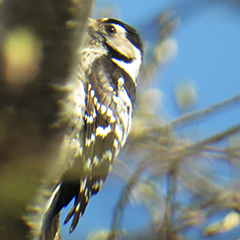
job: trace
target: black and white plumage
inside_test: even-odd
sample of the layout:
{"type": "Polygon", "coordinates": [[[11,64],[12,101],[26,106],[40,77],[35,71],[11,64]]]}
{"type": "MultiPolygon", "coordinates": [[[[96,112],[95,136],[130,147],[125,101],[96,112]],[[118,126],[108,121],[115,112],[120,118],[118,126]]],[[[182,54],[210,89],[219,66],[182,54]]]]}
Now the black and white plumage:
{"type": "Polygon", "coordinates": [[[76,145],[75,150],[71,157],[74,159],[73,164],[63,175],[61,181],[55,189],[48,205],[48,209],[45,215],[44,220],[43,228],[50,224],[53,218],[57,216],[63,207],[67,205],[74,197],[75,203],[65,219],[65,223],[73,218],[70,229],[70,233],[74,230],[80,218],[83,214],[91,196],[97,193],[101,188],[111,168],[112,163],[116,158],[120,150],[124,145],[131,126],[133,110],[135,105],[136,97],[136,80],[142,60],[143,49],[141,40],[136,30],[130,26],[118,20],[114,19],[103,18],[101,19],[89,19],[89,26],[88,37],[86,45],[81,52],[79,62],[79,69],[85,76],[85,80],[78,79],[81,83],[82,88],[74,90],[76,96],[85,96],[83,100],[84,106],[83,110],[75,113],[80,120],[81,124],[70,124],[70,128],[69,132],[74,131],[73,141],[76,145]]]}

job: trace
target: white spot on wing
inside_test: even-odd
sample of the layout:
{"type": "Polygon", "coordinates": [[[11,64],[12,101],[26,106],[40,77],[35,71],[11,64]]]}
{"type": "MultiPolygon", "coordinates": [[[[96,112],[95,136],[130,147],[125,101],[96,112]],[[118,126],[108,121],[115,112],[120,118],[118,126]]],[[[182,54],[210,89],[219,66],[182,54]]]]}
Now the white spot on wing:
{"type": "Polygon", "coordinates": [[[107,109],[105,105],[102,105],[101,108],[101,113],[104,114],[105,113],[107,109]]]}
{"type": "Polygon", "coordinates": [[[83,147],[79,147],[78,150],[80,156],[82,156],[83,151],[83,147]]]}
{"type": "Polygon", "coordinates": [[[113,116],[111,116],[110,121],[112,123],[114,123],[116,120],[117,119],[113,116]]]}
{"type": "Polygon", "coordinates": [[[87,138],[86,138],[85,142],[85,146],[90,146],[91,142],[91,139],[87,138]]]}
{"type": "Polygon", "coordinates": [[[84,167],[85,172],[86,171],[91,170],[91,160],[89,157],[88,160],[85,162],[84,167]]]}
{"type": "Polygon", "coordinates": [[[112,151],[111,150],[107,150],[103,155],[101,160],[106,159],[108,159],[110,162],[112,158],[112,151]]]}
{"type": "Polygon", "coordinates": [[[86,187],[84,195],[85,197],[86,202],[90,201],[89,200],[88,195],[88,189],[86,187]]]}
{"type": "Polygon", "coordinates": [[[109,108],[108,107],[106,115],[109,117],[111,117],[113,115],[113,111],[109,108]]]}
{"type": "Polygon", "coordinates": [[[113,145],[115,149],[117,149],[119,144],[117,139],[114,139],[113,145]]]}
{"type": "Polygon", "coordinates": [[[112,86],[109,86],[108,89],[110,91],[114,91],[114,90],[112,86]]]}
{"type": "Polygon", "coordinates": [[[95,91],[92,89],[90,93],[92,98],[93,98],[94,94],[95,96],[95,91]]]}
{"type": "Polygon", "coordinates": [[[118,124],[117,124],[115,128],[115,131],[118,138],[120,142],[122,142],[123,132],[121,128],[120,128],[118,124]]]}
{"type": "Polygon", "coordinates": [[[112,98],[115,103],[118,104],[118,97],[115,95],[114,94],[112,98]]]}
{"type": "Polygon", "coordinates": [[[101,105],[99,105],[101,104],[97,102],[96,106],[97,110],[99,110],[101,105]]]}
{"type": "Polygon", "coordinates": [[[98,101],[97,97],[94,97],[93,100],[95,105],[96,105],[98,101]]]}
{"type": "Polygon", "coordinates": [[[89,82],[88,87],[89,92],[90,91],[92,86],[89,82]]]}
{"type": "Polygon", "coordinates": [[[99,186],[99,182],[97,180],[92,186],[92,188],[96,190],[96,188],[97,190],[99,186]]]}
{"type": "Polygon", "coordinates": [[[96,130],[96,136],[100,136],[98,135],[102,136],[103,134],[103,127],[99,126],[98,126],[96,130]]]}
{"type": "Polygon", "coordinates": [[[105,128],[101,127],[103,126],[98,126],[96,129],[96,136],[102,136],[102,138],[106,137],[109,132],[110,134],[111,130],[112,130],[110,125],[109,125],[105,128]]]}
{"type": "Polygon", "coordinates": [[[93,163],[96,167],[99,163],[99,160],[97,156],[96,155],[93,159],[93,163]]]}
{"type": "Polygon", "coordinates": [[[91,141],[94,142],[96,138],[94,133],[92,133],[91,137],[91,141]]]}
{"type": "Polygon", "coordinates": [[[80,208],[80,204],[79,202],[75,210],[77,212],[78,212],[80,208]]]}
{"type": "Polygon", "coordinates": [[[92,116],[88,116],[86,113],[85,117],[85,121],[86,119],[87,123],[92,123],[93,121],[93,116],[91,115],[92,116]]]}
{"type": "Polygon", "coordinates": [[[83,192],[86,186],[86,182],[87,180],[85,177],[84,182],[81,178],[80,183],[80,193],[83,192]]]}

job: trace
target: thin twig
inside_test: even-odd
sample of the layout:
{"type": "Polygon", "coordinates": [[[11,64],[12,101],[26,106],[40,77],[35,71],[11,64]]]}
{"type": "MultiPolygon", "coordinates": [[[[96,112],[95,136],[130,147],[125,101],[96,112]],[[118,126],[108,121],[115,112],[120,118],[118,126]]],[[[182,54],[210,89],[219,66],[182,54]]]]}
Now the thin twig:
{"type": "MultiPolygon", "coordinates": [[[[176,163],[172,165],[168,172],[167,177],[168,188],[167,190],[168,192],[166,200],[166,207],[164,217],[160,231],[165,231],[165,238],[170,240],[173,236],[174,221],[175,211],[175,198],[177,190],[177,170],[178,162],[174,162],[176,163]]],[[[158,235],[161,236],[161,234],[158,235]]]]}
{"type": "MultiPolygon", "coordinates": [[[[111,227],[111,231],[109,235],[108,236],[108,240],[112,240],[115,239],[118,232],[118,229],[122,226],[120,226],[122,222],[123,216],[124,208],[129,198],[130,193],[134,186],[137,182],[141,174],[146,168],[145,164],[141,164],[147,160],[145,159],[139,163],[139,164],[137,168],[133,174],[125,187],[122,192],[114,210],[113,217],[113,219],[111,227]]],[[[150,157],[152,156],[147,156],[150,157]]]]}
{"type": "MultiPolygon", "coordinates": [[[[147,168],[152,165],[156,165],[156,160],[154,157],[157,152],[153,151],[152,155],[141,161],[138,166],[136,170],[132,175],[126,186],[123,191],[119,199],[114,211],[112,224],[111,228],[111,232],[108,237],[109,240],[112,240],[116,238],[118,231],[121,227],[123,216],[124,209],[127,202],[129,198],[130,193],[132,189],[137,182],[142,172],[147,168]]],[[[180,159],[188,157],[192,155],[195,155],[203,149],[206,145],[218,142],[224,138],[236,133],[240,130],[240,123],[222,132],[209,137],[203,140],[193,144],[181,150],[174,154],[170,154],[170,156],[165,157],[165,160],[170,161],[172,160],[170,167],[173,167],[175,163],[179,161],[180,159]]]]}
{"type": "Polygon", "coordinates": [[[187,147],[187,149],[186,150],[190,152],[198,151],[208,144],[210,144],[215,143],[220,141],[224,138],[234,134],[240,131],[240,124],[238,124],[234,126],[230,128],[229,128],[226,130],[212,136],[196,143],[191,145],[192,146],[187,147]]]}
{"type": "Polygon", "coordinates": [[[197,111],[187,114],[183,115],[178,118],[171,121],[170,125],[176,128],[184,124],[186,124],[192,121],[198,121],[211,114],[216,113],[223,110],[228,107],[232,106],[232,105],[240,102],[240,94],[238,94],[234,96],[225,100],[208,107],[201,110],[197,111]]]}
{"type": "MultiPolygon", "coordinates": [[[[155,126],[153,127],[148,129],[148,132],[158,132],[163,129],[171,129],[179,127],[195,121],[199,121],[212,114],[215,114],[225,109],[229,109],[228,107],[232,106],[240,102],[240,94],[237,94],[237,95],[212,105],[206,108],[186,114],[183,115],[175,119],[174,119],[168,123],[163,124],[159,126],[155,126]]],[[[151,116],[155,118],[159,117],[157,114],[149,112],[145,112],[139,110],[135,113],[144,116],[151,116]]]]}
{"type": "MultiPolygon", "coordinates": [[[[240,131],[240,124],[238,124],[228,129],[217,134],[211,136],[198,142],[192,144],[187,147],[182,148],[179,150],[173,153],[169,153],[168,156],[164,155],[166,156],[159,155],[161,158],[161,163],[164,159],[165,162],[171,162],[172,165],[176,161],[178,161],[187,157],[198,154],[206,147],[206,145],[218,142],[225,138],[230,136],[240,131]]],[[[155,166],[157,165],[155,164],[160,162],[156,162],[156,158],[147,158],[146,162],[141,163],[146,166],[145,167],[151,166],[155,166]]]]}

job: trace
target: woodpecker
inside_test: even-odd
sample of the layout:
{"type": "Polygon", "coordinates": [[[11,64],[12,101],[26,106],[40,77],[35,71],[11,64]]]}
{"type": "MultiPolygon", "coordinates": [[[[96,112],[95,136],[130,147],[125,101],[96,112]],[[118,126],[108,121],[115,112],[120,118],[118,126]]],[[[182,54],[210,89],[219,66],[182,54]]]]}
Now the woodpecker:
{"type": "Polygon", "coordinates": [[[79,81],[81,87],[74,89],[76,96],[84,96],[81,100],[81,104],[84,105],[79,112],[77,105],[74,109],[74,116],[80,121],[73,121],[69,124],[68,135],[73,137],[72,141],[76,143],[74,153],[70,156],[73,160],[71,165],[68,170],[64,173],[51,196],[46,213],[44,217],[44,223],[42,228],[46,228],[59,213],[63,207],[67,206],[72,199],[74,199],[74,204],[65,219],[64,223],[66,223],[72,218],[70,233],[74,230],[77,225],[79,220],[84,213],[91,196],[99,192],[111,169],[111,167],[120,150],[125,144],[132,122],[133,112],[136,101],[136,96],[137,78],[143,58],[143,45],[140,37],[137,31],[132,27],[121,21],[111,18],[103,18],[95,20],[91,18],[88,25],[88,34],[85,46],[79,54],[79,72],[77,81],[79,81]],[[84,80],[81,78],[84,74],[84,80]]]}

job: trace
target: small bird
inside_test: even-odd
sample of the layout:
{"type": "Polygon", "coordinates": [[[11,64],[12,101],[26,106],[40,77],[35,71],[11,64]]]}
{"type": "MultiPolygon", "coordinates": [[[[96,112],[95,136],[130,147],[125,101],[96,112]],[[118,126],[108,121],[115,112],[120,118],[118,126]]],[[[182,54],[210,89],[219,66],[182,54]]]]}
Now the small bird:
{"type": "Polygon", "coordinates": [[[121,21],[111,18],[102,18],[97,20],[90,18],[88,26],[88,33],[85,47],[81,51],[79,55],[79,68],[78,80],[82,87],[78,89],[74,89],[76,96],[84,96],[79,101],[83,106],[80,111],[76,104],[73,115],[80,121],[72,121],[69,125],[68,135],[73,136],[71,141],[75,143],[75,150],[71,157],[73,163],[63,175],[51,196],[44,218],[43,231],[48,227],[64,206],[67,206],[72,199],[75,199],[74,205],[69,212],[65,219],[64,223],[66,223],[72,218],[70,233],[74,230],[77,225],[80,218],[84,213],[91,196],[99,192],[111,169],[112,164],[116,158],[120,150],[125,144],[132,122],[132,118],[136,100],[136,90],[137,84],[136,79],[138,75],[142,61],[143,53],[143,45],[140,36],[134,28],[121,21]]]}

